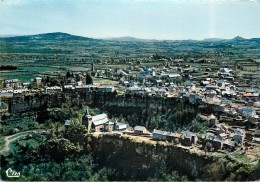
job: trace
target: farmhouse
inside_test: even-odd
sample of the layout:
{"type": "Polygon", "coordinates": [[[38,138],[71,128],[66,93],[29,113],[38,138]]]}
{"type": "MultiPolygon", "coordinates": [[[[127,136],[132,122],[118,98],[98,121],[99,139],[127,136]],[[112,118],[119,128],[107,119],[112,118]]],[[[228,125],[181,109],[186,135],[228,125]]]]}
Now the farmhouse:
{"type": "Polygon", "coordinates": [[[173,132],[175,133],[171,133],[166,136],[167,141],[173,142],[172,141],[176,144],[178,144],[180,141],[180,139],[182,135],[183,134],[177,133],[173,132]]]}
{"type": "Polygon", "coordinates": [[[110,132],[112,132],[114,129],[115,123],[110,121],[109,121],[105,123],[104,124],[104,130],[110,132]]]}
{"type": "Polygon", "coordinates": [[[116,122],[115,125],[114,130],[121,131],[125,130],[130,126],[128,124],[119,122],[116,122]]]}
{"type": "Polygon", "coordinates": [[[134,129],[134,133],[140,134],[144,134],[147,133],[147,129],[143,126],[135,126],[134,129]]]}
{"type": "Polygon", "coordinates": [[[184,131],[180,133],[182,134],[181,139],[181,141],[180,139],[181,144],[185,146],[189,146],[197,144],[197,140],[198,140],[196,133],[195,133],[188,131],[184,131]]]}
{"type": "Polygon", "coordinates": [[[171,134],[168,132],[154,129],[153,133],[152,134],[153,139],[158,140],[166,140],[167,136],[167,135],[171,134]]]}

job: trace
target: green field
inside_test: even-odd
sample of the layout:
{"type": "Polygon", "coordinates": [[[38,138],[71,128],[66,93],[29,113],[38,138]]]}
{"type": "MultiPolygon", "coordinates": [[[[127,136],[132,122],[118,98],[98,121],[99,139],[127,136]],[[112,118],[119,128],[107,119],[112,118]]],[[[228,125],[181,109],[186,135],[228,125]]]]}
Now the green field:
{"type": "Polygon", "coordinates": [[[18,67],[18,70],[6,71],[4,71],[0,72],[1,76],[1,78],[0,80],[11,79],[18,79],[22,81],[22,82],[26,82],[31,80],[31,79],[41,75],[45,73],[52,73],[63,72],[64,70],[60,68],[50,67],[45,66],[43,67],[40,66],[36,67],[32,67],[25,66],[21,67],[18,67]]]}
{"type": "Polygon", "coordinates": [[[11,72],[2,72],[0,73],[1,75],[1,80],[10,79],[16,79],[16,78],[22,81],[22,82],[26,82],[31,80],[30,79],[34,78],[36,75],[26,72],[17,72],[13,71],[11,72]]]}
{"type": "Polygon", "coordinates": [[[24,66],[26,67],[19,67],[19,69],[28,71],[33,72],[52,72],[63,71],[63,69],[51,67],[45,67],[47,66],[40,67],[34,66],[36,67],[30,67],[24,66]]]}

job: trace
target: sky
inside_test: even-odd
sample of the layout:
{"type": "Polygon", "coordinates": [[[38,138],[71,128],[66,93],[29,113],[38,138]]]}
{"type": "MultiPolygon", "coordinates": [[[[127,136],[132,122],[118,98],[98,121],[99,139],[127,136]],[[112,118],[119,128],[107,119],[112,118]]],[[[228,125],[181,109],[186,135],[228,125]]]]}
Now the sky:
{"type": "Polygon", "coordinates": [[[260,37],[260,0],[0,0],[0,35],[25,35],[56,32],[61,32],[88,37],[97,38],[106,38],[127,36],[131,36],[139,38],[166,40],[177,40],[190,39],[201,40],[205,38],[232,38],[236,36],[240,36],[245,38],[260,37]]]}

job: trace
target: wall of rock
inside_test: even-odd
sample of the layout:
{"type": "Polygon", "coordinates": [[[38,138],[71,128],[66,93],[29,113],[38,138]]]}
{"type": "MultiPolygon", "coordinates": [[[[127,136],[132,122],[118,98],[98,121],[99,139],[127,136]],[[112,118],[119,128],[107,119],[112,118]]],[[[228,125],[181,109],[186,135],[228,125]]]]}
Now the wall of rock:
{"type": "Polygon", "coordinates": [[[186,150],[179,148],[170,146],[166,146],[158,144],[141,143],[128,139],[115,136],[106,136],[108,135],[102,137],[93,139],[92,144],[93,152],[96,158],[105,166],[119,170],[119,173],[125,174],[126,177],[131,175],[134,179],[141,180],[145,180],[151,175],[157,171],[164,167],[169,168],[166,170],[177,170],[186,175],[194,179],[201,175],[203,167],[207,165],[212,159],[206,159],[197,155],[191,154],[186,150]],[[185,173],[188,171],[190,173],[185,173]]]}
{"type": "Polygon", "coordinates": [[[2,99],[9,104],[9,112],[13,113],[17,113],[31,110],[35,110],[39,109],[43,107],[48,108],[57,107],[61,107],[65,104],[67,107],[76,106],[84,106],[88,105],[93,107],[104,108],[115,107],[113,106],[122,107],[149,108],[156,108],[160,106],[168,106],[173,105],[181,101],[177,98],[169,98],[149,97],[145,97],[147,96],[141,97],[135,96],[129,97],[119,96],[107,93],[100,93],[93,92],[89,93],[73,93],[45,94],[37,95],[39,94],[31,95],[22,95],[11,98],[2,99]]]}
{"type": "Polygon", "coordinates": [[[180,174],[188,176],[190,180],[200,179],[201,180],[241,180],[256,179],[258,176],[252,176],[252,166],[238,162],[230,158],[223,154],[206,154],[202,151],[193,149],[187,149],[163,142],[149,141],[141,141],[130,137],[109,134],[105,134],[96,136],[92,135],[90,143],[92,154],[99,164],[116,170],[120,179],[117,180],[147,180],[151,176],[157,172],[163,170],[168,173],[176,169],[180,174]]]}

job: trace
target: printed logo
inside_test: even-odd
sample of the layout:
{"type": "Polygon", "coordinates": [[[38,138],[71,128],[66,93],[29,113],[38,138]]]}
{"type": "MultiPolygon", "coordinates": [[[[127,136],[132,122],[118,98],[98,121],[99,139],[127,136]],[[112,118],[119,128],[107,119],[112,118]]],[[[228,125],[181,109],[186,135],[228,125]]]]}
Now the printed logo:
{"type": "Polygon", "coordinates": [[[6,170],[6,173],[7,177],[20,177],[20,172],[18,172],[14,170],[13,170],[10,168],[6,170]]]}

